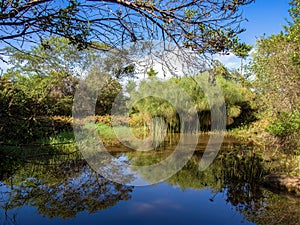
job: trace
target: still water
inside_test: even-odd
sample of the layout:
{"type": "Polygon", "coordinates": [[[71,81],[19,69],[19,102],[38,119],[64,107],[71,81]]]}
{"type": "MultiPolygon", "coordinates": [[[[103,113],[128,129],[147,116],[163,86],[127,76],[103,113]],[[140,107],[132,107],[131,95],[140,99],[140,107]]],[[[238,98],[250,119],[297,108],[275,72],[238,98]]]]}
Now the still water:
{"type": "MultiPolygon", "coordinates": [[[[206,142],[198,143],[197,150],[185,166],[177,173],[163,182],[149,186],[139,187],[128,186],[112,182],[102,177],[90,168],[79,152],[74,152],[70,154],[40,154],[33,156],[22,157],[18,160],[7,157],[1,159],[0,180],[0,224],[40,225],[45,224],[137,224],[181,224],[200,225],[271,224],[284,224],[293,225],[300,224],[300,200],[294,197],[275,193],[264,188],[260,183],[261,179],[267,172],[259,155],[247,150],[244,146],[229,139],[225,139],[222,148],[214,162],[205,171],[201,171],[199,165],[206,142]]],[[[116,157],[133,161],[139,164],[150,164],[168,156],[170,149],[166,148],[151,152],[141,153],[120,151],[114,150],[112,154],[116,157]]]]}

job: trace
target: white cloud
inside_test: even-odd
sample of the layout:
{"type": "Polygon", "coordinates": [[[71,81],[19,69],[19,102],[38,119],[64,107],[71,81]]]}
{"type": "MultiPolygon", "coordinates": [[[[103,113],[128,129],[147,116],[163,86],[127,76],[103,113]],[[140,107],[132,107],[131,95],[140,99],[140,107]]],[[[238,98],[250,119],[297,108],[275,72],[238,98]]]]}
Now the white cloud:
{"type": "Polygon", "coordinates": [[[179,204],[173,201],[165,199],[157,199],[147,203],[139,202],[135,202],[131,204],[132,210],[130,211],[134,214],[139,214],[162,213],[161,208],[178,210],[182,209],[182,206],[179,204]]]}
{"type": "Polygon", "coordinates": [[[193,75],[199,73],[199,71],[203,71],[205,67],[205,59],[200,57],[197,53],[189,50],[180,49],[176,46],[171,46],[170,49],[165,49],[160,46],[157,47],[161,47],[158,51],[154,51],[149,53],[149,54],[139,58],[135,57],[133,61],[136,66],[136,71],[139,78],[147,78],[147,72],[151,67],[158,72],[157,78],[158,77],[162,79],[167,79],[173,77],[180,77],[186,75],[193,75]]]}
{"type": "MultiPolygon", "coordinates": [[[[0,74],[3,72],[7,72],[5,71],[13,65],[7,63],[0,59],[0,74]]],[[[6,56],[1,56],[5,61],[8,60],[8,57],[6,56]]]]}
{"type": "Polygon", "coordinates": [[[230,53],[229,55],[217,55],[213,58],[217,60],[218,60],[228,68],[231,69],[235,69],[239,67],[240,65],[240,59],[236,56],[234,54],[230,53]]]}

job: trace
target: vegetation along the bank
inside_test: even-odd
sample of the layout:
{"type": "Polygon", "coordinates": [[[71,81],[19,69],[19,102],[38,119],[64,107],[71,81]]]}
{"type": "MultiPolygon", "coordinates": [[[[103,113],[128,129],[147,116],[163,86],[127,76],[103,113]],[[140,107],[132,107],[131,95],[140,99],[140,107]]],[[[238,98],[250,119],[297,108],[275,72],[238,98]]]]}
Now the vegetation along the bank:
{"type": "MultiPolygon", "coordinates": [[[[270,173],[283,174],[300,178],[300,19],[300,0],[293,0],[290,4],[290,18],[288,23],[279,34],[259,38],[253,47],[243,43],[239,43],[235,32],[198,24],[200,32],[203,36],[196,32],[198,38],[202,38],[204,48],[200,49],[199,42],[193,43],[192,32],[184,35],[187,39],[184,46],[197,49],[199,53],[233,53],[241,58],[241,67],[235,70],[227,68],[218,61],[212,62],[213,66],[195,75],[185,75],[162,80],[156,70],[150,68],[145,79],[141,80],[136,78],[136,68],[128,56],[138,50],[130,46],[121,53],[109,43],[88,42],[83,39],[70,38],[73,34],[50,36],[41,40],[38,45],[33,45],[24,51],[12,46],[5,47],[6,59],[11,66],[0,75],[0,155],[6,155],[14,146],[51,146],[51,150],[65,149],[66,145],[75,150],[74,136],[72,132],[72,106],[75,93],[79,83],[92,73],[98,76],[109,75],[104,86],[98,94],[95,110],[96,129],[106,145],[120,145],[112,128],[111,107],[118,94],[120,100],[127,103],[142,91],[163,85],[167,87],[175,83],[191,97],[200,122],[200,127],[193,127],[195,121],[187,119],[183,125],[178,112],[167,100],[151,96],[134,103],[132,108],[127,109],[125,103],[119,111],[129,112],[129,118],[118,117],[116,129],[125,134],[131,129],[136,136],[144,139],[151,132],[156,132],[152,118],[161,117],[169,133],[195,132],[209,132],[211,128],[211,107],[221,107],[218,103],[210,105],[204,92],[197,82],[210,87],[219,86],[224,96],[227,114],[226,119],[227,134],[243,140],[245,149],[251,146],[255,152],[262,155],[270,173]],[[214,33],[214,28],[226,42],[218,43],[214,33]]],[[[185,11],[187,21],[193,20],[196,11],[185,11]]],[[[165,89],[171,99],[178,90],[165,89]]],[[[188,109],[183,106],[179,110],[188,114],[188,109]]],[[[143,47],[147,48],[150,43],[145,41],[143,47]]],[[[166,24],[163,31],[168,32],[166,24]]],[[[134,32],[131,37],[137,39],[134,32]]]]}

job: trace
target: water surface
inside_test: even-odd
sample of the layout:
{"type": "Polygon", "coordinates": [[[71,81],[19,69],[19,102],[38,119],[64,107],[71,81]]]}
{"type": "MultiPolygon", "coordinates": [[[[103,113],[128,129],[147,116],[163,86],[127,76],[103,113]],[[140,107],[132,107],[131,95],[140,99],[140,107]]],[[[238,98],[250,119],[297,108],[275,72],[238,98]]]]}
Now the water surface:
{"type": "MultiPolygon", "coordinates": [[[[245,224],[299,224],[300,207],[298,199],[291,196],[273,193],[260,185],[261,179],[266,173],[262,159],[239,143],[226,139],[221,150],[213,164],[205,171],[200,170],[199,165],[205,145],[205,141],[200,142],[194,155],[182,169],[164,182],[144,187],[137,187],[122,185],[105,179],[90,168],[79,152],[70,154],[40,155],[36,157],[22,157],[18,160],[7,157],[1,159],[0,181],[0,224],[40,225],[45,224],[174,224],[220,224],[224,225],[245,224]]],[[[131,161],[139,165],[145,165],[164,159],[170,152],[170,145],[152,152],[143,153],[114,151],[114,156],[131,161]]]]}

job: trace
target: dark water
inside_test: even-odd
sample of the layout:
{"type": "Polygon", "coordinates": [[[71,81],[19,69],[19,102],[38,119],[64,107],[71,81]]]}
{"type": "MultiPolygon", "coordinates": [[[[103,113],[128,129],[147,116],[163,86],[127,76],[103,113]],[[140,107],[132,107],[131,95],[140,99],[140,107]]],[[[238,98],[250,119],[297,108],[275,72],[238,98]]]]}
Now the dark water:
{"type": "MultiPolygon", "coordinates": [[[[0,181],[0,224],[20,224],[24,225],[45,224],[170,224],[205,224],[210,225],[225,224],[285,224],[294,225],[299,224],[300,206],[297,198],[271,192],[260,185],[261,179],[267,172],[260,156],[253,154],[239,144],[231,143],[231,140],[225,140],[222,151],[218,155],[213,164],[205,171],[199,170],[199,162],[202,156],[201,149],[205,143],[199,143],[198,150],[184,167],[177,173],[164,182],[149,186],[137,187],[122,185],[105,179],[92,170],[79,153],[30,156],[11,159],[7,156],[1,158],[0,181]]],[[[134,160],[140,164],[147,164],[162,158],[168,154],[168,150],[161,149],[149,154],[138,154],[131,152],[113,152],[114,156],[134,160]]]]}

